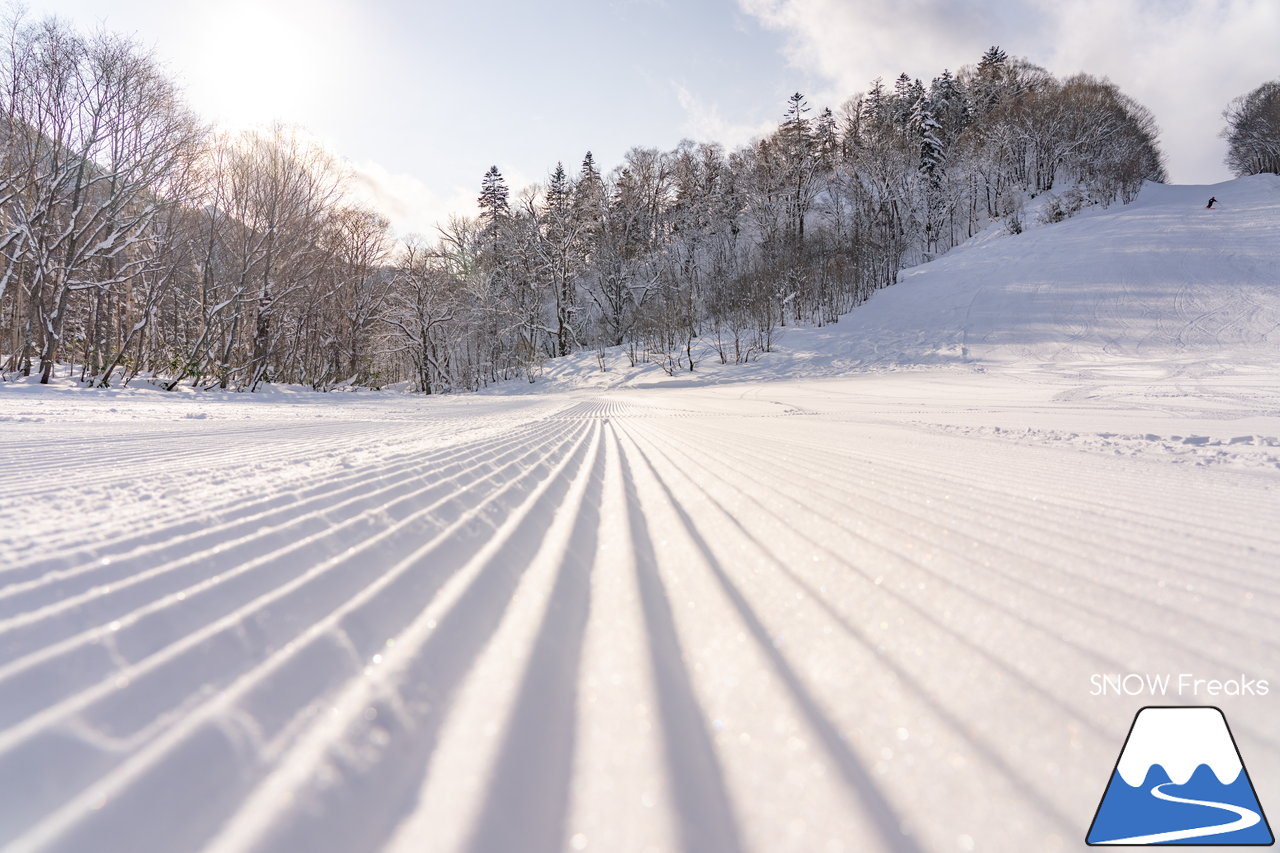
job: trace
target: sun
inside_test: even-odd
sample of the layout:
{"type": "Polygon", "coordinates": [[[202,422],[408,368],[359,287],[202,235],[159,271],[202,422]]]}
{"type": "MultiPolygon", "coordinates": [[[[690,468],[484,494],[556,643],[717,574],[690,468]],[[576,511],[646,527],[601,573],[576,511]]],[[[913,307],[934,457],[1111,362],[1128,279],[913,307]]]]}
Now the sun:
{"type": "Polygon", "coordinates": [[[325,97],[334,82],[334,26],[317,21],[317,3],[307,10],[295,3],[266,3],[249,0],[230,0],[206,6],[193,16],[201,33],[200,46],[195,55],[181,58],[188,71],[188,94],[200,113],[222,125],[232,127],[260,125],[274,121],[301,122],[325,97]]]}

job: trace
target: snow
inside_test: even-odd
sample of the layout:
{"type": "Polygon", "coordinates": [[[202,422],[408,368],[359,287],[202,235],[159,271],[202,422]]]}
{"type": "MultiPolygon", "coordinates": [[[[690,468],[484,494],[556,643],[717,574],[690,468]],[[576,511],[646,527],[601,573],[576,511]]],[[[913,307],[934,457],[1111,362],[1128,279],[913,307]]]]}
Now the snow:
{"type": "Polygon", "coordinates": [[[1185,785],[1200,765],[1207,765],[1223,786],[1233,784],[1243,768],[1222,713],[1213,707],[1199,708],[1145,708],[1138,714],[1116,769],[1128,785],[1136,787],[1145,782],[1150,768],[1157,765],[1163,768],[1175,785],[1185,785]]]}
{"type": "Polygon", "coordinates": [[[1191,673],[1203,679],[1277,679],[1280,545],[1280,180],[1267,175],[1208,187],[1148,187],[1139,200],[1010,236],[992,232],[903,278],[834,326],[785,330],[778,350],[746,366],[703,362],[691,376],[630,367],[620,351],[602,374],[591,352],[548,364],[543,378],[446,399],[385,392],[225,394],[5,383],[0,396],[0,847],[12,851],[648,850],[1051,851],[1079,849],[1135,710],[1145,704],[1218,704],[1225,711],[1264,806],[1280,782],[1280,743],[1269,696],[1093,696],[1094,673],[1191,673]]]}

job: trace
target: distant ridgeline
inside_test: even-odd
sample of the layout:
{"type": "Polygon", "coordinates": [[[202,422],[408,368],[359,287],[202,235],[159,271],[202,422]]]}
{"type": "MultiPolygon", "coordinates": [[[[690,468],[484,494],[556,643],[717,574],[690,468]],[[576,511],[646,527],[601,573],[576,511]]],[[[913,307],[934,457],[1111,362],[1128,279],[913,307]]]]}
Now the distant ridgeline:
{"type": "Polygon", "coordinates": [[[21,23],[1,36],[8,67],[0,93],[0,198],[0,370],[46,378],[61,363],[87,384],[103,386],[143,374],[162,384],[253,389],[262,381],[302,383],[321,389],[406,382],[423,393],[473,389],[502,378],[534,377],[545,359],[585,348],[626,345],[634,361],[655,361],[668,371],[693,370],[701,357],[742,363],[771,348],[777,328],[792,322],[828,323],[895,280],[900,269],[945,252],[997,219],[1018,232],[1025,198],[1051,190],[1060,194],[1043,216],[1065,218],[1084,204],[1128,201],[1144,181],[1164,178],[1152,114],[1106,81],[1081,74],[1062,80],[993,46],[976,65],[923,82],[901,75],[889,86],[879,80],[837,109],[812,110],[800,93],[791,98],[776,132],[736,151],[687,141],[671,151],[636,148],[605,175],[588,153],[575,177],[558,164],[544,183],[513,200],[496,166],[483,179],[478,219],[456,218],[435,244],[396,245],[382,216],[350,205],[340,190],[345,168],[284,130],[211,137],[187,110],[176,87],[136,44],[107,33],[82,38],[58,22],[21,23]]]}

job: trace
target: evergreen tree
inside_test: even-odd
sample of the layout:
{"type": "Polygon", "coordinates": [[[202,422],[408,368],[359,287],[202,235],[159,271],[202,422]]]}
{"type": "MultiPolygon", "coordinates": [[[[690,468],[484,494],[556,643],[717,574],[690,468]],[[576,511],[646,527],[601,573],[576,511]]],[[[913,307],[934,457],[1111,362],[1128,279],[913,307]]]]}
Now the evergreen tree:
{"type": "Polygon", "coordinates": [[[548,181],[545,197],[544,221],[540,237],[540,251],[542,258],[542,272],[550,279],[550,289],[555,302],[556,326],[554,341],[555,354],[560,356],[569,355],[576,340],[575,322],[578,309],[576,279],[583,261],[580,234],[582,227],[576,219],[573,188],[561,163],[557,163],[548,181]]]}
{"type": "Polygon", "coordinates": [[[891,111],[894,122],[904,128],[908,125],[914,110],[914,97],[912,79],[904,72],[899,75],[894,84],[894,91],[893,102],[891,111]]]}
{"type": "Polygon", "coordinates": [[[981,114],[987,112],[1000,102],[1008,70],[1007,66],[1008,58],[1007,54],[997,46],[993,46],[986,51],[978,64],[974,86],[973,108],[976,113],[981,114]]]}
{"type": "Polygon", "coordinates": [[[824,108],[816,123],[813,136],[815,152],[824,170],[828,170],[832,168],[839,153],[840,145],[836,125],[835,117],[829,108],[824,108]]]}
{"type": "Polygon", "coordinates": [[[493,226],[509,216],[509,190],[502,175],[497,166],[493,164],[483,177],[481,192],[478,199],[482,219],[488,226],[493,226]]]}
{"type": "Polygon", "coordinates": [[[983,56],[978,64],[979,74],[992,73],[1003,69],[1007,63],[1008,57],[1007,53],[998,46],[993,46],[983,53],[983,56]]]}
{"type": "Polygon", "coordinates": [[[840,155],[842,159],[849,160],[862,145],[864,133],[863,132],[865,116],[865,96],[860,95],[846,104],[840,136],[840,155]]]}
{"type": "Polygon", "coordinates": [[[944,70],[941,75],[933,79],[928,95],[934,117],[940,127],[939,137],[944,144],[951,144],[969,124],[970,118],[963,91],[949,70],[944,70]]]}
{"type": "Polygon", "coordinates": [[[802,94],[797,92],[788,99],[788,106],[782,128],[788,156],[793,162],[803,157],[809,152],[811,140],[809,120],[804,116],[811,110],[802,94]]]}
{"type": "MultiPolygon", "coordinates": [[[[493,165],[482,178],[482,186],[478,201],[480,212],[480,219],[483,224],[482,234],[495,256],[497,255],[505,225],[510,218],[509,197],[509,190],[497,166],[493,165]]],[[[501,260],[495,257],[492,262],[499,264],[501,260]]]]}
{"type": "Polygon", "coordinates": [[[882,79],[877,77],[862,102],[862,123],[865,128],[875,128],[889,121],[889,110],[888,97],[882,79]]]}
{"type": "Polygon", "coordinates": [[[567,216],[570,209],[572,197],[572,189],[562,163],[558,161],[548,182],[546,194],[546,204],[548,212],[558,218],[567,216]]]}
{"type": "Polygon", "coordinates": [[[917,102],[913,115],[912,125],[919,144],[921,171],[932,176],[940,170],[945,159],[945,147],[941,137],[941,128],[934,115],[932,106],[928,99],[922,98],[917,102]]]}
{"type": "Polygon", "coordinates": [[[802,245],[804,240],[804,220],[814,193],[817,164],[814,155],[814,141],[806,114],[810,109],[803,95],[797,92],[790,97],[781,132],[790,199],[790,229],[797,245],[802,245]]]}
{"type": "Polygon", "coordinates": [[[601,181],[599,172],[595,164],[593,153],[587,150],[581,165],[580,176],[580,182],[585,181],[601,181]]]}
{"type": "Polygon", "coordinates": [[[603,180],[596,166],[592,152],[588,151],[583,160],[578,178],[573,189],[573,203],[575,220],[591,231],[597,226],[604,211],[606,202],[606,194],[603,180]]]}

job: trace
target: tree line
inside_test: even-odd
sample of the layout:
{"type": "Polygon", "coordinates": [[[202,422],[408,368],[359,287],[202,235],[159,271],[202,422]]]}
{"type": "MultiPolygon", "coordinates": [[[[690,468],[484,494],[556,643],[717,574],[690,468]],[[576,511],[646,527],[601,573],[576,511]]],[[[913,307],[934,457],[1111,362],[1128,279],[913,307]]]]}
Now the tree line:
{"type": "Polygon", "coordinates": [[[482,179],[476,217],[455,216],[433,236],[397,240],[383,217],[348,201],[344,165],[285,128],[226,135],[203,126],[152,58],[127,39],[105,33],[85,37],[54,20],[32,22],[17,18],[5,28],[0,54],[0,371],[49,379],[59,364],[90,386],[117,385],[143,373],[162,385],[253,390],[265,382],[302,383],[318,389],[403,383],[425,393],[473,390],[503,378],[536,378],[547,359],[579,351],[622,347],[633,363],[652,362],[670,372],[694,370],[702,359],[744,363],[771,349],[782,326],[830,323],[896,279],[899,269],[937,256],[998,220],[1017,232],[1026,198],[1055,190],[1046,218],[1066,217],[1085,204],[1128,202],[1145,181],[1165,178],[1152,115],[1108,81],[1081,74],[1062,79],[993,47],[973,65],[922,82],[901,74],[890,86],[879,80],[836,110],[814,109],[796,93],[774,133],[738,149],[686,141],[670,151],[636,147],[605,174],[589,152],[572,172],[558,163],[543,183],[512,192],[495,166],[482,179]]]}
{"type": "Polygon", "coordinates": [[[1228,144],[1226,163],[1237,177],[1263,173],[1280,174],[1280,79],[1264,83],[1252,91],[1231,101],[1222,114],[1227,124],[1222,133],[1228,144]]]}
{"type": "Polygon", "coordinates": [[[342,201],[340,166],[284,130],[227,136],[215,134],[196,119],[153,59],[129,40],[105,32],[85,38],[53,19],[32,23],[19,18],[9,21],[0,48],[0,343],[4,371],[50,379],[56,364],[74,364],[81,381],[100,387],[147,370],[173,387],[179,382],[253,389],[266,378],[289,378],[328,388],[341,376],[371,376],[371,334],[388,281],[389,237],[385,220],[342,201]]]}
{"type": "Polygon", "coordinates": [[[671,151],[635,147],[605,176],[589,152],[574,175],[557,163],[544,183],[513,193],[495,165],[482,179],[477,219],[454,219],[438,242],[413,248],[413,301],[399,304],[396,325],[415,384],[422,390],[473,388],[502,377],[536,376],[546,359],[587,348],[599,353],[621,345],[633,363],[654,362],[670,373],[695,370],[701,359],[742,363],[770,350],[780,329],[791,323],[829,324],[895,280],[901,268],[936,257],[1000,219],[1016,231],[1027,198],[1064,187],[1045,216],[1062,219],[1089,203],[1129,202],[1145,181],[1165,179],[1153,116],[1110,82],[1081,74],[1059,80],[1045,70],[993,47],[975,65],[922,82],[901,74],[890,86],[878,81],[837,110],[814,110],[801,93],[791,96],[777,130],[752,144],[729,152],[718,144],[684,142],[671,151]]]}

